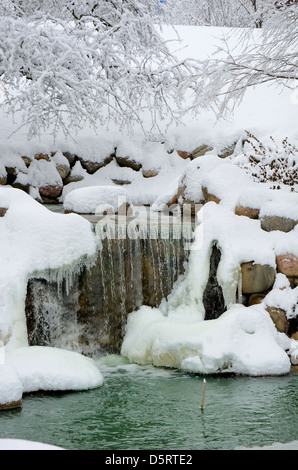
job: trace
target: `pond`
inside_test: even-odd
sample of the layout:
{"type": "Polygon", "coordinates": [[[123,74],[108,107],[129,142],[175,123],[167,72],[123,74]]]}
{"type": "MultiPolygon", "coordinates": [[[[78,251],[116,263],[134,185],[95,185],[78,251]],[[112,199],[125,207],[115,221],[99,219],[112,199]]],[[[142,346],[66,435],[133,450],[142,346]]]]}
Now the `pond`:
{"type": "Polygon", "coordinates": [[[167,450],[231,450],[243,447],[266,446],[276,443],[291,443],[298,440],[297,418],[298,406],[297,390],[298,376],[293,373],[279,377],[206,377],[206,391],[203,411],[201,408],[201,402],[204,377],[184,373],[180,371],[129,364],[119,356],[112,355],[104,357],[97,362],[105,378],[105,384],[98,389],[76,393],[60,393],[53,395],[28,395],[23,398],[23,409],[0,413],[0,437],[30,440],[58,446],[68,450],[148,450],[152,449],[167,450]]]}

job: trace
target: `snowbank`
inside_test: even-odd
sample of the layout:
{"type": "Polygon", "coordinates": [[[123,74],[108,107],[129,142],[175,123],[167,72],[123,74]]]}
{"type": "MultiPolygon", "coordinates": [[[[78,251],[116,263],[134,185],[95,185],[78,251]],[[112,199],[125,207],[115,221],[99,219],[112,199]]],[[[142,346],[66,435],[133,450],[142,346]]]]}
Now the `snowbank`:
{"type": "Polygon", "coordinates": [[[260,221],[235,215],[229,205],[210,203],[205,205],[198,213],[199,224],[195,232],[195,240],[192,246],[187,270],[183,278],[178,281],[169,297],[156,310],[143,306],[140,310],[130,314],[121,353],[132,362],[178,368],[192,372],[205,373],[231,372],[250,375],[278,375],[287,373],[290,369],[289,350],[298,350],[298,343],[277,331],[265,307],[272,302],[271,295],[282,306],[286,305],[294,316],[292,302],[298,301],[296,289],[292,290],[290,296],[280,288],[280,277],[277,281],[272,293],[268,294],[267,303],[249,307],[238,304],[237,291],[241,281],[241,264],[252,261],[257,264],[270,266],[276,269],[276,254],[286,248],[292,252],[297,253],[297,228],[290,233],[276,232],[265,232],[260,227],[260,221]],[[222,288],[227,310],[222,316],[215,320],[204,321],[205,312],[203,300],[203,295],[209,273],[211,249],[215,241],[222,252],[217,272],[217,279],[222,288]]]}
{"type": "Polygon", "coordinates": [[[59,447],[32,441],[23,440],[15,439],[0,439],[0,450],[3,451],[19,450],[23,451],[34,450],[44,450],[48,451],[55,450],[65,450],[59,447]]]}
{"type": "Polygon", "coordinates": [[[128,324],[127,333],[122,348],[122,354],[134,362],[152,365],[178,368],[186,371],[205,374],[220,373],[235,373],[255,376],[266,375],[276,375],[288,373],[290,369],[289,359],[283,348],[285,337],[278,334],[269,316],[259,307],[246,308],[241,305],[234,305],[224,314],[216,320],[204,321],[186,321],[182,315],[179,319],[169,314],[167,318],[160,311],[145,307],[130,315],[128,324]]]}
{"type": "Polygon", "coordinates": [[[0,187],[0,206],[8,209],[5,216],[0,219],[0,256],[2,268],[0,274],[1,297],[0,308],[0,329],[4,338],[6,338],[5,345],[7,350],[16,346],[27,346],[27,337],[24,307],[27,281],[29,277],[44,271],[55,271],[63,278],[64,272],[78,269],[80,263],[84,263],[96,253],[96,241],[90,223],[76,214],[64,215],[51,212],[22,191],[6,187],[0,187]]]}
{"type": "Polygon", "coordinates": [[[0,364],[0,378],[1,376],[0,385],[0,404],[5,405],[14,402],[19,402],[22,398],[23,393],[23,389],[21,381],[15,370],[6,364],[0,364]]]}
{"type": "Polygon", "coordinates": [[[28,279],[33,276],[53,276],[59,283],[65,278],[71,283],[71,274],[80,269],[82,265],[92,261],[97,249],[95,237],[90,222],[75,214],[67,215],[52,213],[22,191],[8,187],[0,187],[0,207],[6,208],[7,212],[0,219],[0,257],[1,261],[0,282],[1,293],[0,306],[0,331],[4,346],[5,354],[2,360],[0,380],[0,403],[14,402],[21,398],[23,392],[43,389],[50,390],[75,390],[102,385],[102,376],[90,360],[71,353],[51,349],[29,348],[28,343],[25,310],[25,300],[28,279]]]}
{"type": "Polygon", "coordinates": [[[33,347],[19,348],[11,352],[6,355],[6,363],[11,369],[15,371],[22,384],[23,393],[42,391],[76,391],[90,389],[98,387],[103,384],[103,378],[94,361],[75,352],[62,350],[57,348],[32,346],[33,347]]]}
{"type": "Polygon", "coordinates": [[[112,186],[95,186],[93,187],[87,187],[74,190],[67,195],[64,201],[64,207],[65,211],[74,212],[82,214],[102,214],[106,212],[113,214],[117,214],[121,206],[128,204],[131,205],[131,200],[128,198],[127,191],[123,188],[112,186]]]}

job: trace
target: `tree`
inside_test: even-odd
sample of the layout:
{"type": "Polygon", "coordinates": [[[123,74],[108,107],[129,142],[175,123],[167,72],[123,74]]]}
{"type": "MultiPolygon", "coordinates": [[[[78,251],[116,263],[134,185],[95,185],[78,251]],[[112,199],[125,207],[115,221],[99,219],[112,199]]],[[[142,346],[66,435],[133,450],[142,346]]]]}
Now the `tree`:
{"type": "Polygon", "coordinates": [[[199,84],[199,92],[207,107],[209,102],[216,103],[219,115],[223,115],[241,101],[247,89],[262,84],[271,82],[292,88],[297,84],[298,76],[298,1],[294,0],[274,2],[274,6],[267,13],[267,18],[258,36],[253,31],[249,35],[249,30],[245,30],[244,34],[239,31],[223,41],[223,46],[218,52],[218,56],[202,64],[202,72],[199,84]],[[241,53],[236,53],[231,46],[231,43],[241,44],[241,53]],[[235,41],[235,34],[239,35],[235,41]]]}
{"type": "Polygon", "coordinates": [[[41,129],[63,129],[65,133],[81,127],[84,121],[95,126],[113,121],[120,124],[142,123],[142,113],[146,110],[151,112],[152,125],[158,128],[158,121],[164,117],[165,113],[173,119],[179,119],[181,102],[184,93],[194,85],[196,67],[194,62],[179,62],[171,55],[165,42],[152,21],[152,10],[157,2],[149,0],[46,0],[3,0],[0,9],[0,74],[4,97],[2,108],[13,113],[22,112],[23,122],[28,128],[30,136],[38,135],[41,129]]]}
{"type": "Polygon", "coordinates": [[[178,24],[233,27],[252,27],[260,28],[266,20],[268,12],[274,4],[276,0],[178,0],[167,0],[167,8],[172,22],[178,24]]]}

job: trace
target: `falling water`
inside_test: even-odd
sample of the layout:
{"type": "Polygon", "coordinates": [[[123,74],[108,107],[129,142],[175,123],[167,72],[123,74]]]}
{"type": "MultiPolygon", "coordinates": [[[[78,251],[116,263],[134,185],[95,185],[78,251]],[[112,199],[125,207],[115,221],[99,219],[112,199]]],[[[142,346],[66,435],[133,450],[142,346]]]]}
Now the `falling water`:
{"type": "Polygon", "coordinates": [[[97,224],[95,229],[99,247],[95,261],[78,269],[51,273],[40,273],[28,283],[26,311],[30,345],[45,345],[74,350],[92,356],[100,355],[103,350],[110,352],[119,352],[125,331],[128,314],[144,305],[156,307],[170,294],[176,281],[184,273],[185,263],[188,259],[189,252],[188,248],[193,236],[193,227],[184,228],[182,224],[165,224],[159,223],[151,225],[118,221],[114,223],[97,224]]]}

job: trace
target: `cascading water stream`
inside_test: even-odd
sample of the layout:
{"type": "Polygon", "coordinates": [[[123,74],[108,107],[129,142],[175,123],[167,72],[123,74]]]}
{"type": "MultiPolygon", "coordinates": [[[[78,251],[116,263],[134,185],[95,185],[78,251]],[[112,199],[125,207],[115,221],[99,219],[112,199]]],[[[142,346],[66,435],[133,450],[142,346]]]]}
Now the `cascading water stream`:
{"type": "Polygon", "coordinates": [[[125,331],[128,314],[144,305],[158,307],[171,292],[175,283],[184,272],[189,253],[188,247],[193,235],[193,227],[189,226],[187,231],[181,224],[162,225],[159,220],[157,224],[131,223],[119,221],[115,223],[96,224],[95,229],[99,247],[96,259],[87,266],[82,266],[79,270],[67,272],[40,273],[28,282],[26,313],[30,345],[45,345],[74,350],[87,355],[94,356],[102,354],[103,350],[109,352],[119,352],[125,331]]]}

